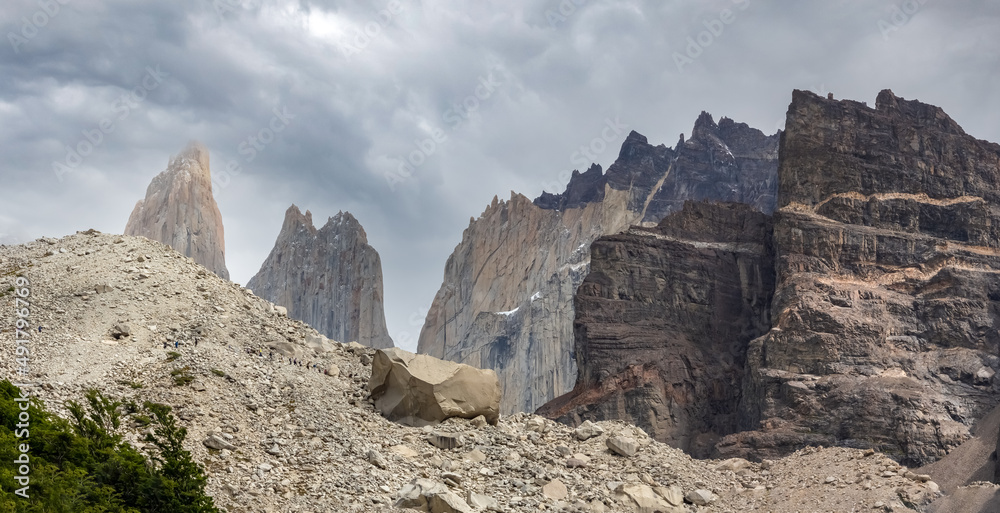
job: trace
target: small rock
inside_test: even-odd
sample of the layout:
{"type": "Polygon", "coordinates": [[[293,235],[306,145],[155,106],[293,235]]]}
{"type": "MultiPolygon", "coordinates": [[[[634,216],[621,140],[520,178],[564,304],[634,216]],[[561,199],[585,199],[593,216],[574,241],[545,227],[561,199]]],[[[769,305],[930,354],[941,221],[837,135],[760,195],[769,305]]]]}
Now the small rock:
{"type": "Polygon", "coordinates": [[[366,458],[368,462],[377,467],[381,469],[387,469],[387,464],[384,458],[377,450],[371,449],[366,454],[366,458]]]}
{"type": "Polygon", "coordinates": [[[474,492],[470,492],[468,498],[468,502],[471,507],[482,510],[496,511],[500,511],[500,507],[498,501],[487,495],[481,494],[474,492]]]}
{"type": "Polygon", "coordinates": [[[656,487],[655,491],[668,502],[671,506],[681,506],[684,501],[684,495],[682,489],[677,486],[672,486],[668,487],[656,487]]]}
{"type": "Polygon", "coordinates": [[[606,446],[614,453],[624,457],[631,457],[635,455],[638,450],[638,443],[633,439],[629,437],[619,436],[608,437],[606,441],[606,446]]]}
{"type": "Polygon", "coordinates": [[[693,504],[700,506],[705,506],[715,502],[718,498],[715,494],[708,490],[702,489],[697,489],[686,494],[685,499],[693,504]]]}
{"type": "Polygon", "coordinates": [[[215,435],[211,435],[203,441],[203,445],[211,449],[222,450],[228,450],[232,451],[236,448],[234,445],[215,435]]]}
{"type": "Polygon", "coordinates": [[[462,439],[460,435],[435,433],[427,437],[428,442],[438,448],[446,450],[457,448],[463,445],[462,439]]]}
{"type": "Polygon", "coordinates": [[[542,487],[542,494],[546,497],[555,500],[564,500],[568,495],[568,489],[558,478],[546,484],[542,487]]]}
{"type": "Polygon", "coordinates": [[[578,440],[583,441],[602,435],[604,433],[604,429],[589,420],[584,422],[574,430],[574,435],[578,440]]]}

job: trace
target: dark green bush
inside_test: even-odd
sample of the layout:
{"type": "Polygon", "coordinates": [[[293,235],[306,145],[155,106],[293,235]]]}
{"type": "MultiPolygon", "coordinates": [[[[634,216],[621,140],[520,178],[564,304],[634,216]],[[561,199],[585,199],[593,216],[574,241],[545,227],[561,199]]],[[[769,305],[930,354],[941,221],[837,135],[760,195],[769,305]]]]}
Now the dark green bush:
{"type": "Polygon", "coordinates": [[[151,421],[155,434],[146,436],[146,441],[158,448],[149,460],[115,433],[122,422],[121,403],[93,390],[88,391],[86,407],[74,402],[68,403],[72,418],[67,420],[48,413],[40,401],[32,398],[28,411],[30,415],[29,438],[15,437],[20,409],[14,397],[20,397],[19,389],[6,380],[0,383],[0,460],[12,462],[20,455],[18,445],[28,442],[31,474],[27,500],[14,493],[20,485],[14,480],[17,469],[10,462],[0,466],[0,513],[219,513],[213,502],[204,492],[206,479],[202,469],[181,446],[187,431],[177,425],[169,406],[147,402],[143,406],[144,416],[151,421]]]}

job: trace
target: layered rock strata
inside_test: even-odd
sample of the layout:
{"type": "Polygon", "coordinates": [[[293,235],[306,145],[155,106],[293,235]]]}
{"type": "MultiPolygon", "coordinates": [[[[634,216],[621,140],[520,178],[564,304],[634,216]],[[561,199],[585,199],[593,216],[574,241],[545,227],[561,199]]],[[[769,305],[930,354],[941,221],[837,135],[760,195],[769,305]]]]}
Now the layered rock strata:
{"type": "Polygon", "coordinates": [[[124,235],[143,236],[166,244],[225,279],[230,278],[225,263],[225,248],[222,215],[213,197],[208,148],[197,142],[191,142],[181,153],[171,158],[166,169],[154,178],[147,189],[145,198],[137,202],[126,224],[124,235]]]}
{"type": "Polygon", "coordinates": [[[350,213],[342,212],[331,218],[318,230],[313,224],[311,212],[303,213],[293,204],[286,212],[283,225],[272,250],[258,272],[246,285],[259,296],[287,308],[288,316],[304,321],[329,338],[342,342],[355,341],[374,348],[387,348],[393,345],[387,331],[384,318],[382,269],[379,254],[368,244],[366,233],[361,225],[350,213]]]}
{"type": "MultiPolygon", "coordinates": [[[[766,280],[754,281],[745,261],[718,259],[715,268],[698,267],[698,257],[681,252],[680,245],[651,244],[634,228],[630,235],[604,238],[594,244],[594,276],[584,281],[577,304],[576,352],[582,369],[574,395],[555,401],[541,411],[566,420],[621,418],[634,420],[659,438],[698,453],[706,448],[683,437],[686,424],[711,435],[727,435],[715,446],[715,456],[775,457],[809,445],[841,445],[882,450],[905,464],[920,465],[936,460],[968,438],[971,425],[997,404],[1000,302],[1000,146],[972,138],[937,107],[880,92],[874,109],[855,101],[837,101],[797,90],[790,105],[780,150],[778,209],[768,230],[742,232],[774,250],[774,288],[769,311],[750,310],[754,325],[744,324],[745,310],[708,314],[691,308],[731,276],[741,278],[722,288],[750,303],[769,296],[766,280]],[[708,347],[717,358],[713,374],[698,370],[708,347]],[[728,354],[745,355],[744,374],[737,378],[728,354]],[[632,285],[636,276],[650,275],[653,284],[632,285]],[[717,375],[726,372],[732,378],[725,388],[717,375]],[[655,326],[646,336],[637,328],[644,323],[655,326]],[[753,329],[726,331],[731,322],[753,329]],[[720,387],[727,402],[718,403],[720,387]]],[[[722,215],[701,215],[701,224],[692,224],[686,211],[676,219],[697,229],[683,232],[687,244],[732,240],[733,220],[722,215]]],[[[702,206],[704,212],[728,208],[702,206]]]]}
{"type": "Polygon", "coordinates": [[[771,331],[750,343],[742,415],[762,428],[755,432],[732,436],[719,446],[723,454],[783,454],[803,445],[820,443],[877,448],[908,464],[923,464],[937,459],[969,437],[969,427],[997,404],[1000,336],[1000,146],[971,137],[938,107],[902,99],[886,89],[878,95],[875,109],[854,101],[836,101],[797,90],[793,95],[780,148],[779,203],[773,236],[778,258],[771,331]]]}
{"type": "Polygon", "coordinates": [[[682,137],[675,148],[650,145],[644,135],[629,133],[616,160],[605,173],[596,164],[583,173],[574,172],[563,194],[544,193],[533,201],[513,192],[509,201],[494,200],[478,219],[473,219],[445,266],[444,281],[428,313],[418,344],[418,352],[497,371],[504,393],[502,412],[531,411],[572,388],[577,375],[573,343],[574,293],[589,270],[591,242],[601,235],[617,233],[636,223],[654,224],[668,213],[679,209],[685,199],[743,199],[768,212],[773,208],[777,159],[777,138],[723,117],[717,125],[707,113],[700,116],[690,139],[682,137]]]}
{"type": "Polygon", "coordinates": [[[586,420],[622,419],[643,428],[650,436],[702,458],[710,455],[718,439],[737,430],[747,344],[770,329],[769,308],[774,286],[774,260],[770,242],[771,218],[744,204],[715,204],[688,202],[682,211],[669,215],[655,228],[633,228],[626,233],[602,237],[591,245],[591,270],[576,295],[575,343],[580,372],[573,392],[544,405],[537,413],[574,425],[586,420]]]}

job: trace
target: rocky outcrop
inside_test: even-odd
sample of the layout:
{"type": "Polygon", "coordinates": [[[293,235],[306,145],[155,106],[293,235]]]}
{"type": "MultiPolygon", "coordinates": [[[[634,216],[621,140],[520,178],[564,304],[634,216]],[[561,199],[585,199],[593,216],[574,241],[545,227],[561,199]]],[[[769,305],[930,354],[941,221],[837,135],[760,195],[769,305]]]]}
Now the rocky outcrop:
{"type": "Polygon", "coordinates": [[[576,295],[575,343],[579,372],[574,391],[543,406],[537,413],[574,425],[586,420],[622,419],[643,428],[650,436],[702,458],[710,455],[718,439],[739,429],[738,407],[740,402],[747,344],[770,329],[769,308],[774,286],[774,261],[770,243],[771,217],[742,204],[715,204],[687,202],[683,210],[668,216],[656,228],[633,228],[626,233],[602,237],[591,246],[591,269],[576,295]]]}
{"type": "MultiPolygon", "coordinates": [[[[654,224],[671,211],[678,210],[685,199],[714,199],[725,190],[725,198],[750,196],[752,190],[772,188],[776,177],[777,138],[724,118],[717,125],[708,114],[702,114],[689,141],[681,140],[675,148],[650,145],[645,137],[635,132],[629,133],[614,164],[604,174],[597,164],[583,173],[574,172],[563,194],[544,193],[533,202],[513,192],[509,201],[495,200],[464,232],[463,239],[446,262],[444,282],[429,311],[418,344],[418,352],[497,371],[504,393],[502,411],[531,411],[571,389],[577,377],[573,343],[574,293],[588,272],[591,243],[600,236],[619,232],[637,223],[654,224]]],[[[758,206],[768,212],[774,202],[763,199],[758,206]]]]}
{"type": "Polygon", "coordinates": [[[304,321],[329,338],[342,342],[355,341],[374,348],[387,348],[393,345],[385,325],[383,305],[383,284],[380,258],[376,250],[368,245],[366,233],[358,221],[349,213],[340,212],[319,229],[314,228],[311,212],[302,213],[294,204],[286,212],[284,223],[272,250],[258,272],[246,285],[259,296],[287,308],[288,316],[304,321]]]}
{"type": "Polygon", "coordinates": [[[997,405],[1000,297],[1000,146],[970,137],[938,107],[896,97],[888,90],[879,93],[875,109],[855,101],[836,101],[798,90],[793,95],[781,144],[779,203],[773,236],[778,258],[771,332],[750,343],[742,414],[762,429],[728,438],[719,448],[726,454],[781,454],[810,443],[838,444],[879,449],[908,464],[931,463],[968,438],[970,426],[997,405]]]}
{"type": "Polygon", "coordinates": [[[881,92],[874,110],[859,102],[832,100],[796,90],[781,139],[778,208],[771,221],[755,221],[750,212],[732,217],[734,206],[691,205],[665,220],[656,231],[632,229],[629,234],[602,238],[593,244],[591,274],[580,288],[577,302],[576,351],[580,373],[575,391],[539,410],[567,422],[621,418],[632,420],[658,438],[696,453],[753,458],[776,457],[809,445],[841,445],[882,450],[905,464],[920,465],[934,461],[970,437],[970,426],[997,405],[1000,310],[1000,146],[969,137],[942,109],[881,92]],[[772,249],[739,253],[720,243],[750,244],[772,249]],[[736,218],[764,229],[734,228],[736,218]],[[723,434],[713,453],[709,444],[723,434]],[[765,277],[773,264],[774,282],[765,277]]]}
{"type": "Polygon", "coordinates": [[[372,374],[367,387],[377,408],[387,419],[413,426],[420,426],[436,424],[453,417],[469,419],[482,415],[488,423],[495,424],[499,418],[500,388],[495,371],[477,369],[467,365],[450,362],[423,355],[418,355],[396,348],[391,348],[377,351],[372,363],[372,374]]]}
{"type": "Polygon", "coordinates": [[[179,154],[170,159],[167,169],[155,177],[147,188],[145,199],[138,201],[131,214],[124,231],[125,235],[143,236],[166,244],[225,279],[230,278],[225,263],[224,231],[221,214],[213,196],[208,149],[199,143],[193,141],[179,154]]]}

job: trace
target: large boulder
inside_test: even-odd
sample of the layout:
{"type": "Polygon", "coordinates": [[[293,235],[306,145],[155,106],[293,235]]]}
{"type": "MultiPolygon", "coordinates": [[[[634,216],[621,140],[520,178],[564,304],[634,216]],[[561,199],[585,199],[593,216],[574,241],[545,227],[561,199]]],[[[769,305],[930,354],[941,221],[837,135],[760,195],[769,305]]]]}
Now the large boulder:
{"type": "Polygon", "coordinates": [[[450,417],[474,418],[482,414],[490,424],[498,422],[501,394],[497,373],[491,370],[482,370],[466,365],[446,361],[425,355],[419,355],[396,348],[377,350],[372,365],[372,374],[368,387],[376,406],[387,419],[409,425],[420,426],[438,423],[450,417]]]}

